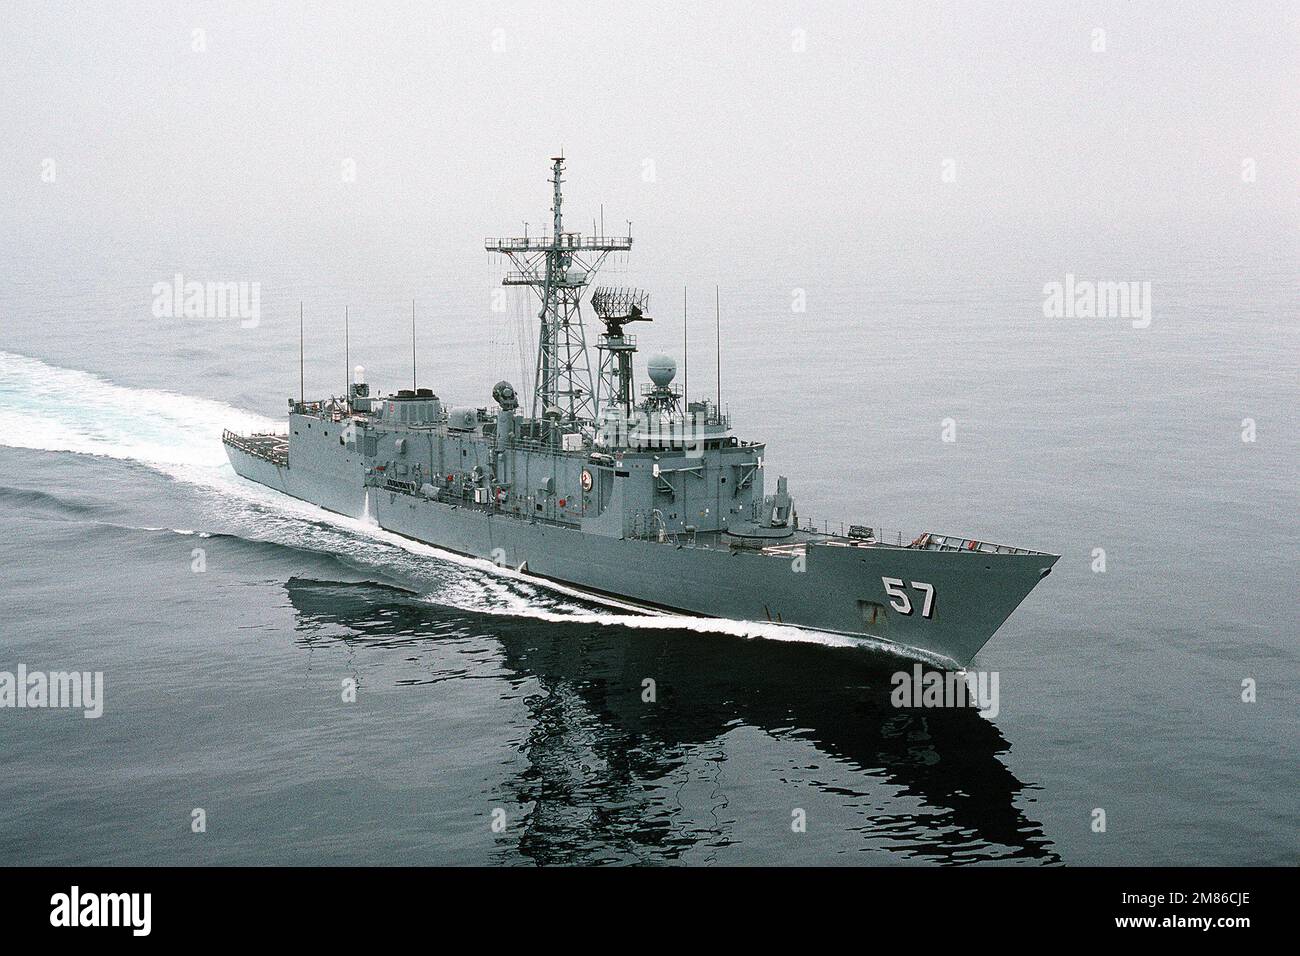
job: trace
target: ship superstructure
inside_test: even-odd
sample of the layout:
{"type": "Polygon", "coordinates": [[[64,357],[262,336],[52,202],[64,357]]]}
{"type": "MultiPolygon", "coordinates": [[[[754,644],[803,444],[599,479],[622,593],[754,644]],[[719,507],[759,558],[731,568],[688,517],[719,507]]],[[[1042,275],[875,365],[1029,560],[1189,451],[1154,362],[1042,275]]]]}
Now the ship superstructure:
{"type": "Polygon", "coordinates": [[[626,326],[650,320],[648,295],[642,290],[591,285],[607,255],[631,250],[632,236],[586,236],[563,229],[563,160],[552,159],[552,218],[550,235],[488,239],[484,248],[511,261],[503,283],[530,287],[540,303],[536,378],[526,400],[505,380],[492,387],[490,404],[449,405],[427,387],[373,395],[359,367],[345,397],[318,401],[290,400],[288,435],[223,436],[238,474],[340,514],[362,517],[413,539],[648,608],[742,620],[778,622],[878,639],[965,665],[1056,561],[1056,555],[935,533],[890,540],[871,527],[847,524],[838,532],[801,525],[784,475],[769,489],[764,475],[764,444],[735,436],[730,417],[715,401],[693,400],[676,385],[676,362],[660,354],[647,361],[648,382],[638,389],[633,375],[638,343],[626,326]],[[594,374],[587,342],[584,301],[601,323],[594,374]]]}

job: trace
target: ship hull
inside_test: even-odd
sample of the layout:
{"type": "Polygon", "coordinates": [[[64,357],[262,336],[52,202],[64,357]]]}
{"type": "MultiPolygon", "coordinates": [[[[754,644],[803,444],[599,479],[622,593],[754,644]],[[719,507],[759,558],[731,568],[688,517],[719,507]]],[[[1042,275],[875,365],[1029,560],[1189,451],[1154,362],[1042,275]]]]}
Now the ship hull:
{"type": "Polygon", "coordinates": [[[607,536],[477,508],[452,505],[362,484],[360,462],[336,456],[332,468],[305,470],[256,456],[228,444],[226,448],[236,471],[244,477],[291,496],[356,519],[366,515],[384,529],[427,544],[585,590],[654,608],[710,617],[759,622],[769,621],[872,639],[966,666],[1051,567],[1057,556],[1038,553],[1006,554],[810,544],[802,558],[723,548],[690,547],[642,539],[607,536]],[[885,578],[904,582],[907,599],[889,595],[885,578]],[[932,587],[929,607],[912,581],[932,587]],[[909,613],[900,613],[899,602],[911,606],[909,613]]]}

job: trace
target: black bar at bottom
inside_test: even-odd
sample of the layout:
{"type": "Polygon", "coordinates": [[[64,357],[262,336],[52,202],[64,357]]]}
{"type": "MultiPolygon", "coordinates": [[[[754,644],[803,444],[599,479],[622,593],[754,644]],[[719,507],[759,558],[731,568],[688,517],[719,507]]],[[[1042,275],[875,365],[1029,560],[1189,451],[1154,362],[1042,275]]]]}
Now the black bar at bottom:
{"type": "Polygon", "coordinates": [[[845,927],[867,939],[875,932],[903,932],[920,943],[960,939],[968,942],[1025,936],[1042,940],[1188,938],[1195,936],[1229,944],[1261,929],[1278,931],[1290,921],[1283,913],[1294,877],[1293,869],[1167,868],[1010,868],[1006,867],[833,869],[516,869],[257,868],[0,868],[0,919],[7,941],[38,934],[51,940],[74,934],[78,942],[155,940],[211,942],[282,936],[300,945],[314,940],[337,944],[344,929],[364,929],[367,943],[408,935],[414,927],[455,929],[485,942],[535,933],[598,945],[591,931],[606,922],[614,932],[673,938],[694,920],[705,920],[724,938],[782,926],[809,937],[845,927]],[[70,925],[117,921],[117,926],[70,925]]]}

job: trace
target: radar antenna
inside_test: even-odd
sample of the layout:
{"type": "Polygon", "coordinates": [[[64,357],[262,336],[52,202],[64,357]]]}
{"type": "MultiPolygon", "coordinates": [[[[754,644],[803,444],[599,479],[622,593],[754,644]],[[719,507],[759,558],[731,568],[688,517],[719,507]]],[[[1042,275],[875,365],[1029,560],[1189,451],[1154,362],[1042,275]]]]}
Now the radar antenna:
{"type": "Polygon", "coordinates": [[[506,256],[514,267],[503,279],[501,284],[530,286],[540,299],[538,357],[531,417],[558,408],[561,422],[594,423],[596,405],[580,304],[584,291],[610,252],[629,252],[632,236],[588,236],[564,231],[562,213],[562,188],[565,159],[561,156],[552,158],[552,229],[550,235],[486,239],[485,250],[506,256]]]}
{"type": "Polygon", "coordinates": [[[626,415],[631,415],[633,397],[633,379],[632,358],[637,349],[636,337],[624,333],[623,326],[632,322],[653,320],[644,312],[649,306],[649,293],[639,289],[600,287],[593,292],[591,299],[592,307],[605,326],[606,332],[598,337],[598,348],[601,354],[597,385],[597,406],[602,407],[616,407],[626,415]]]}

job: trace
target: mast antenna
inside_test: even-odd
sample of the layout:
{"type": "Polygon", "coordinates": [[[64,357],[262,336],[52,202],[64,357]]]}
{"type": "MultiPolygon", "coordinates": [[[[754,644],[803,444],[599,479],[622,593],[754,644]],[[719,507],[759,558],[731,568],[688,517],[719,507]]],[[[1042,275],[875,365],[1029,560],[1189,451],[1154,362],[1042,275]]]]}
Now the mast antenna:
{"type": "Polygon", "coordinates": [[[349,307],[345,304],[345,387],[344,396],[346,401],[350,390],[351,376],[349,345],[349,307]]]}
{"type": "Polygon", "coordinates": [[[609,254],[627,252],[631,246],[631,236],[614,237],[583,235],[563,229],[563,189],[565,160],[562,153],[551,158],[552,203],[549,235],[497,238],[486,240],[485,251],[506,256],[511,266],[501,284],[530,286],[540,302],[536,373],[531,418],[547,418],[569,423],[594,422],[597,413],[591,362],[587,350],[582,304],[586,290],[609,254]]]}
{"type": "Polygon", "coordinates": [[[304,359],[304,335],[303,304],[300,299],[300,401],[300,405],[305,403],[305,382],[304,359]]]}
{"type": "Polygon", "coordinates": [[[687,287],[684,283],[683,291],[683,395],[686,406],[689,412],[688,342],[687,321],[687,287]]]}
{"type": "Polygon", "coordinates": [[[721,420],[721,370],[720,347],[720,301],[718,287],[715,284],[715,336],[717,388],[717,414],[721,420]]]}
{"type": "Polygon", "coordinates": [[[412,300],[411,333],[412,361],[412,389],[415,390],[417,378],[416,373],[416,326],[415,299],[412,300]]]}

